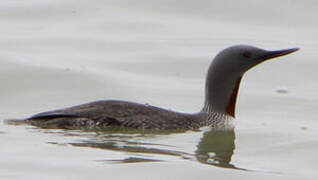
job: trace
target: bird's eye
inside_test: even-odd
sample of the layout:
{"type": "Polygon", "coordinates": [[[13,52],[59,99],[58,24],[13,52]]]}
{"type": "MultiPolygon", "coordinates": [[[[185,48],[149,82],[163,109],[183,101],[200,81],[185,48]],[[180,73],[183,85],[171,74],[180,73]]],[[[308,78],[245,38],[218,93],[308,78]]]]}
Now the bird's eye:
{"type": "Polygon", "coordinates": [[[250,58],[251,57],[251,53],[246,51],[247,52],[245,52],[242,54],[244,58],[250,58]]]}

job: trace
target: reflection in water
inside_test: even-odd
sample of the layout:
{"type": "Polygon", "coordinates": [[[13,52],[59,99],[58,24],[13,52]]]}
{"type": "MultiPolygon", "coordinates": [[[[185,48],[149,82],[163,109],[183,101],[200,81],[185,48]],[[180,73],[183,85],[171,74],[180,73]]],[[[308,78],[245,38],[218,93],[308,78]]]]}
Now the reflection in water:
{"type": "MultiPolygon", "coordinates": [[[[104,134],[106,135],[101,135],[91,139],[83,141],[79,143],[68,143],[74,146],[81,147],[88,147],[108,150],[117,151],[121,151],[133,153],[165,155],[186,157],[187,156],[194,156],[188,153],[174,150],[169,150],[169,148],[173,148],[175,146],[171,146],[162,144],[148,143],[138,142],[138,139],[144,136],[136,135],[131,135],[116,134],[118,135],[110,134],[104,134]]],[[[148,158],[132,157],[127,158],[119,160],[106,160],[109,162],[125,163],[140,162],[145,162],[164,161],[162,160],[148,158]]]]}
{"type": "MultiPolygon", "coordinates": [[[[231,158],[234,152],[235,146],[235,134],[234,130],[217,130],[213,129],[209,131],[204,133],[203,136],[198,144],[194,154],[181,151],[169,150],[169,148],[174,148],[173,146],[169,146],[162,144],[142,143],[137,140],[142,135],[134,135],[130,134],[126,135],[122,134],[108,134],[100,135],[94,138],[77,143],[70,143],[71,145],[81,147],[88,147],[109,150],[116,151],[120,151],[144,154],[177,156],[185,159],[196,160],[202,163],[218,167],[245,170],[245,169],[235,167],[235,165],[231,164],[231,158]]],[[[143,158],[131,156],[125,159],[115,160],[108,160],[105,162],[122,163],[151,162],[160,161],[165,161],[163,160],[159,160],[154,157],[150,158],[143,158]]]]}
{"type": "Polygon", "coordinates": [[[234,154],[235,144],[235,133],[233,129],[231,130],[211,130],[207,132],[205,132],[198,145],[197,144],[197,149],[195,152],[196,159],[201,163],[213,165],[218,167],[231,168],[235,169],[246,170],[244,169],[235,167],[231,162],[232,155],[234,154]]]}
{"type": "Polygon", "coordinates": [[[234,138],[235,140],[235,134],[233,130],[225,131],[220,130],[217,130],[213,131],[205,132],[201,140],[197,146],[196,155],[197,160],[203,163],[204,163],[221,166],[222,167],[226,167],[231,166],[230,163],[235,147],[234,138]]]}
{"type": "Polygon", "coordinates": [[[163,160],[150,159],[135,157],[131,157],[121,160],[107,160],[108,162],[117,163],[131,163],[146,162],[162,162],[163,160]]]}
{"type": "MultiPolygon", "coordinates": [[[[194,153],[190,153],[182,151],[172,150],[178,147],[163,144],[147,143],[140,141],[146,138],[148,139],[160,135],[164,135],[178,132],[161,131],[150,131],[139,133],[141,132],[134,129],[124,128],[126,129],[109,129],[102,134],[100,130],[95,132],[90,131],[86,132],[82,131],[72,131],[66,130],[56,131],[47,129],[42,133],[56,133],[65,136],[74,136],[83,137],[86,139],[78,142],[68,144],[79,147],[87,147],[115,151],[137,153],[125,159],[117,159],[102,161],[113,163],[126,163],[149,162],[159,162],[165,160],[158,159],[154,156],[145,158],[143,155],[164,155],[181,157],[182,159],[196,160],[204,164],[212,165],[218,167],[242,170],[248,170],[236,167],[231,162],[232,155],[234,154],[235,144],[235,133],[234,129],[210,129],[209,131],[205,132],[197,145],[197,148],[194,153]]],[[[61,144],[54,142],[48,142],[52,144],[62,145],[61,144]]],[[[182,133],[182,130],[178,133],[182,133]]]]}

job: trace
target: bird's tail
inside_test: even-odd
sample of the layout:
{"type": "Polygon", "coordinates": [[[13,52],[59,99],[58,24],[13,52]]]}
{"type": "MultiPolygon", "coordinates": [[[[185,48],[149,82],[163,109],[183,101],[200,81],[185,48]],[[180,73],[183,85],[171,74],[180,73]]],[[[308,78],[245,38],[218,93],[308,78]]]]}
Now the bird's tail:
{"type": "Polygon", "coordinates": [[[5,119],[4,122],[5,124],[12,125],[22,125],[29,124],[27,120],[25,119],[5,119]]]}

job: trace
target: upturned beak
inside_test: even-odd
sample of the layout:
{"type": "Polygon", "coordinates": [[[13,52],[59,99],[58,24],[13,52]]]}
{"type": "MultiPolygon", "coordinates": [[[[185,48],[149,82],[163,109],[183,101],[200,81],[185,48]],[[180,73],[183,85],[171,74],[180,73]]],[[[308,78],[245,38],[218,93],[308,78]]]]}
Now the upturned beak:
{"type": "Polygon", "coordinates": [[[281,56],[283,56],[294,52],[300,49],[298,48],[291,48],[289,49],[285,49],[281,50],[271,51],[266,52],[263,56],[257,58],[257,59],[265,61],[263,60],[266,60],[274,58],[281,56]]]}

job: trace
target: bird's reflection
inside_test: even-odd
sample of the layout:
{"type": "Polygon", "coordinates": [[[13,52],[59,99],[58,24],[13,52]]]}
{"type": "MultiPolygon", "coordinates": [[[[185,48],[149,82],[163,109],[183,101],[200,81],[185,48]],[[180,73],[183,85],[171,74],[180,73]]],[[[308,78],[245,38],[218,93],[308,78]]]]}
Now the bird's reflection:
{"type": "Polygon", "coordinates": [[[234,154],[235,144],[235,133],[234,129],[228,130],[219,129],[217,130],[214,129],[204,133],[204,134],[197,146],[197,148],[195,152],[196,159],[201,163],[213,165],[219,167],[228,168],[239,169],[243,170],[245,169],[235,167],[231,162],[232,155],[234,154]]]}
{"type": "MultiPolygon", "coordinates": [[[[79,147],[88,147],[108,150],[126,152],[157,155],[163,155],[176,156],[191,160],[196,160],[201,163],[223,168],[229,168],[243,170],[247,170],[245,169],[236,167],[235,165],[231,163],[231,159],[234,153],[235,145],[235,133],[234,129],[228,130],[220,130],[212,129],[203,133],[203,137],[202,137],[197,145],[197,148],[194,153],[190,153],[176,150],[171,150],[175,147],[162,144],[142,143],[137,139],[144,137],[143,135],[125,134],[106,134],[100,135],[78,143],[70,143],[71,145],[79,147]]],[[[150,162],[159,162],[165,160],[159,160],[154,156],[149,157],[145,158],[136,156],[131,156],[125,159],[116,160],[107,160],[107,162],[120,163],[150,162]]]]}

